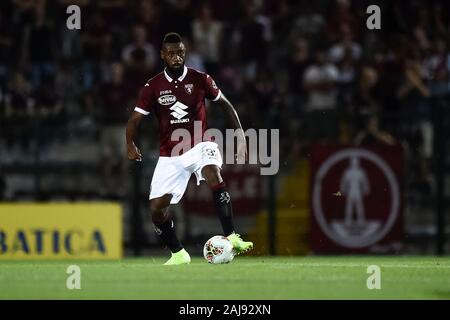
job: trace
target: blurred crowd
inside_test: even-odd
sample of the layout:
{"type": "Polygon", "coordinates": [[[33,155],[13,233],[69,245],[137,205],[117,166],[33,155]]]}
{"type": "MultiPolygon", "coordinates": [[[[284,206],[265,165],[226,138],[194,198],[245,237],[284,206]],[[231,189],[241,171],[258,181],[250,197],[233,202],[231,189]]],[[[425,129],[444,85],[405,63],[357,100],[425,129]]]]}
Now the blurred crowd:
{"type": "MultiPolygon", "coordinates": [[[[1,0],[0,7],[0,147],[2,161],[15,154],[20,159],[29,158],[29,151],[38,146],[44,160],[57,146],[69,146],[73,140],[73,148],[81,148],[80,142],[95,143],[93,158],[102,160],[102,170],[107,184],[113,174],[126,175],[126,165],[123,134],[128,115],[133,108],[139,90],[148,79],[162,70],[159,52],[163,35],[174,30],[182,35],[188,48],[187,66],[210,73],[238,111],[244,128],[281,128],[282,163],[287,167],[297,159],[307,156],[311,143],[403,145],[415,163],[418,183],[427,184],[429,172],[429,162],[433,154],[433,98],[448,95],[450,91],[450,1],[418,1],[388,0],[382,1],[346,0],[300,1],[278,0],[163,0],[97,0],[1,0]],[[66,8],[73,3],[81,7],[81,30],[69,30],[66,26],[66,8]],[[376,3],[381,9],[381,30],[368,30],[366,7],[376,3]]],[[[210,124],[223,129],[228,124],[211,109],[210,124]]],[[[157,138],[147,143],[152,149],[157,150],[157,138]]],[[[57,159],[67,153],[55,151],[57,159]]],[[[152,131],[146,136],[155,137],[158,132],[152,131]]]]}

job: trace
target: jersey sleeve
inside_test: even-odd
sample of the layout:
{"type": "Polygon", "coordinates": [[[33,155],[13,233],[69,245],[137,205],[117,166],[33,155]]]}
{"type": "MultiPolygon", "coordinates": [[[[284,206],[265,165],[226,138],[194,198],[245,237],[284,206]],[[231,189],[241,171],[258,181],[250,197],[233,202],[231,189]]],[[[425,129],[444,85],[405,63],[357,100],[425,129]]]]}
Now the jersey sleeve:
{"type": "Polygon", "coordinates": [[[149,84],[147,83],[140,91],[137,103],[134,109],[134,111],[138,112],[144,115],[148,115],[150,113],[152,105],[153,105],[153,97],[151,88],[149,84]]]}
{"type": "Polygon", "coordinates": [[[221,92],[220,90],[217,86],[214,80],[208,75],[206,75],[206,89],[205,87],[206,92],[205,97],[210,100],[215,101],[217,101],[220,97],[221,96],[221,92]]]}

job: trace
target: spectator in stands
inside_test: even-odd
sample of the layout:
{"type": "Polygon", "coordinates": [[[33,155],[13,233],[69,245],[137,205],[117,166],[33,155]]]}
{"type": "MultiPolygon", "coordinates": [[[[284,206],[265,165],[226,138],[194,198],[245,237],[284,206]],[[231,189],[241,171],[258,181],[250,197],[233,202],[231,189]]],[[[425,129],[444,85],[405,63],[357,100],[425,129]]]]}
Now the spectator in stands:
{"type": "Polygon", "coordinates": [[[425,82],[425,77],[420,57],[418,54],[412,53],[412,55],[406,60],[404,70],[402,83],[397,92],[399,100],[401,104],[403,119],[410,129],[408,131],[411,152],[413,157],[419,158],[418,167],[414,172],[417,173],[416,182],[422,186],[429,185],[425,188],[429,190],[430,178],[430,174],[429,161],[432,155],[433,149],[433,131],[431,107],[429,100],[431,93],[425,82]]]}
{"type": "Polygon", "coordinates": [[[220,58],[222,37],[222,29],[223,27],[221,22],[214,19],[211,7],[207,5],[201,7],[199,13],[199,17],[193,21],[192,27],[193,31],[193,39],[194,45],[202,56],[206,66],[206,70],[210,75],[214,77],[218,71],[220,58]]]}
{"type": "Polygon", "coordinates": [[[325,38],[321,38],[327,34],[325,29],[326,21],[323,13],[318,10],[313,6],[308,5],[302,8],[297,12],[297,16],[294,20],[292,24],[289,28],[290,30],[298,35],[304,36],[308,38],[313,46],[319,45],[323,45],[325,38]]]}
{"type": "Polygon", "coordinates": [[[427,157],[431,156],[432,146],[429,135],[431,132],[430,128],[431,124],[431,108],[429,104],[430,91],[424,80],[424,76],[421,62],[419,57],[415,56],[408,59],[405,64],[403,79],[402,83],[397,92],[399,100],[402,105],[402,113],[404,118],[415,124],[418,124],[422,134],[422,140],[426,144],[422,144],[423,150],[423,155],[427,157]]]}
{"type": "Polygon", "coordinates": [[[5,83],[8,72],[8,68],[13,64],[14,59],[13,52],[14,30],[11,26],[11,22],[6,15],[6,11],[4,13],[0,7],[0,83],[5,83]]]}
{"type": "Polygon", "coordinates": [[[337,83],[339,93],[338,96],[338,100],[340,105],[345,106],[344,111],[346,113],[348,108],[351,104],[351,101],[355,87],[355,81],[357,74],[357,62],[352,54],[350,49],[348,47],[344,53],[342,58],[337,65],[338,70],[337,83]]]}
{"type": "Polygon", "coordinates": [[[361,28],[362,23],[358,18],[352,10],[352,5],[350,0],[335,0],[331,10],[328,18],[327,35],[330,41],[334,42],[339,39],[341,30],[341,26],[345,26],[349,31],[352,34],[361,28]]]}
{"type": "Polygon", "coordinates": [[[157,53],[155,49],[152,44],[147,41],[147,33],[145,27],[141,25],[136,25],[133,29],[133,42],[125,46],[122,52],[122,58],[127,67],[132,68],[143,68],[149,72],[151,72],[155,65],[157,58],[157,53]]]}
{"type": "Polygon", "coordinates": [[[147,33],[147,40],[154,48],[158,49],[161,44],[161,40],[164,35],[163,30],[163,24],[161,20],[161,11],[160,2],[155,0],[141,0],[136,13],[137,19],[137,24],[144,26],[147,33]]]}
{"type": "Polygon", "coordinates": [[[305,121],[307,124],[307,134],[310,141],[318,140],[322,142],[332,142],[337,136],[338,131],[337,122],[338,121],[336,108],[337,100],[337,89],[336,82],[338,78],[338,68],[327,60],[325,51],[321,49],[317,49],[314,56],[315,62],[307,68],[304,74],[303,84],[308,96],[306,106],[305,121]]]}
{"type": "Polygon", "coordinates": [[[45,78],[53,79],[55,71],[55,47],[53,34],[54,30],[45,13],[46,7],[46,1],[38,1],[35,6],[34,13],[34,21],[31,27],[26,27],[23,47],[25,51],[25,60],[30,62],[32,70],[32,82],[34,86],[38,86],[45,78]]]}
{"type": "Polygon", "coordinates": [[[289,75],[290,83],[290,90],[300,95],[304,95],[304,90],[302,82],[304,73],[307,67],[312,64],[310,52],[310,46],[309,42],[306,38],[300,37],[295,37],[292,41],[291,46],[292,46],[288,64],[287,67],[289,75]]]}
{"type": "Polygon", "coordinates": [[[32,97],[32,85],[27,80],[25,76],[21,71],[16,71],[10,83],[8,84],[4,99],[5,101],[5,114],[7,118],[25,118],[31,116],[34,112],[34,100],[32,97]]]}
{"type": "MultiPolygon", "coordinates": [[[[187,52],[189,52],[189,53],[186,58],[186,66],[190,67],[203,72],[207,72],[203,56],[197,49],[195,42],[192,42],[188,40],[184,40],[184,43],[186,47],[187,52]]],[[[208,72],[208,74],[212,74],[210,73],[208,72]]]]}
{"type": "Polygon", "coordinates": [[[62,106],[59,102],[55,93],[53,82],[48,79],[42,81],[40,85],[35,89],[33,94],[35,102],[35,106],[36,114],[30,121],[39,121],[40,129],[40,134],[39,147],[41,151],[51,143],[52,137],[61,137],[61,130],[66,125],[62,115],[62,106]]]}
{"type": "Polygon", "coordinates": [[[176,32],[180,34],[183,38],[192,38],[191,29],[192,14],[192,10],[193,1],[189,0],[173,0],[167,2],[167,10],[165,10],[162,17],[163,29],[163,33],[172,32],[176,32]]]}
{"type": "Polygon", "coordinates": [[[244,3],[245,14],[244,18],[237,27],[234,32],[234,38],[237,45],[237,56],[235,57],[243,66],[243,71],[248,81],[253,81],[256,77],[258,65],[262,65],[266,61],[268,49],[268,34],[271,34],[267,29],[267,24],[264,24],[265,19],[259,19],[260,16],[258,15],[260,8],[257,4],[251,1],[249,1],[244,3]]]}
{"type": "Polygon", "coordinates": [[[125,24],[129,21],[127,15],[123,14],[126,9],[126,0],[98,0],[98,5],[102,12],[105,19],[108,24],[117,27],[122,27],[127,25],[125,24]]]}
{"type": "Polygon", "coordinates": [[[133,42],[125,46],[122,52],[122,59],[126,67],[127,81],[130,81],[130,84],[136,88],[141,87],[150,77],[154,71],[154,70],[158,57],[156,49],[147,40],[147,35],[145,27],[141,25],[135,25],[133,29],[133,42]]]}
{"type": "Polygon", "coordinates": [[[129,87],[124,78],[124,66],[120,63],[113,63],[110,68],[111,72],[111,80],[103,84],[100,91],[102,108],[100,119],[101,126],[100,133],[100,139],[103,169],[103,175],[106,188],[109,193],[116,191],[115,189],[114,178],[118,177],[120,181],[125,182],[127,175],[126,143],[123,137],[130,108],[126,108],[131,106],[131,99],[133,91],[129,87]],[[114,168],[118,168],[118,174],[114,174],[114,168]]]}
{"type": "MultiPolygon", "coordinates": [[[[261,66],[258,70],[255,79],[249,85],[249,90],[254,96],[257,103],[257,109],[260,112],[267,112],[272,105],[273,100],[275,92],[275,87],[276,81],[274,81],[274,71],[266,67],[261,66]]],[[[253,123],[257,123],[258,119],[254,119],[253,123]]]]}
{"type": "MultiPolygon", "coordinates": [[[[13,12],[12,17],[14,25],[19,27],[23,31],[24,26],[32,24],[34,18],[36,5],[42,5],[42,0],[38,1],[34,0],[14,0],[8,2],[13,2],[14,9],[13,12]]],[[[1,2],[7,2],[6,0],[1,2]]]]}
{"type": "Polygon", "coordinates": [[[336,63],[340,63],[343,59],[347,57],[353,60],[357,61],[361,58],[362,52],[361,45],[354,41],[353,33],[351,29],[348,25],[342,25],[340,35],[340,41],[335,44],[330,48],[329,53],[329,58],[331,62],[336,63]]]}
{"type": "Polygon", "coordinates": [[[6,125],[8,126],[4,129],[6,133],[8,146],[12,146],[17,142],[19,142],[21,147],[25,148],[26,151],[30,145],[30,141],[29,136],[32,134],[27,130],[27,126],[32,122],[31,116],[35,113],[35,102],[32,96],[32,86],[30,82],[28,82],[22,72],[16,71],[11,81],[7,86],[4,98],[6,125]]]}
{"type": "Polygon", "coordinates": [[[363,65],[360,69],[355,91],[352,100],[352,110],[354,114],[368,114],[380,112],[380,107],[378,98],[376,94],[377,87],[378,81],[378,73],[375,68],[367,65],[363,65]]]}
{"type": "Polygon", "coordinates": [[[60,63],[58,64],[55,76],[54,91],[61,103],[67,107],[67,104],[74,101],[81,95],[82,91],[81,85],[78,79],[76,69],[73,64],[68,61],[60,61],[60,63]]]}
{"type": "Polygon", "coordinates": [[[377,115],[373,114],[365,115],[365,128],[359,132],[356,136],[354,141],[357,146],[373,146],[378,145],[393,146],[398,143],[396,139],[391,135],[387,132],[380,129],[379,126],[379,119],[377,115]]]}
{"type": "Polygon", "coordinates": [[[431,95],[436,96],[444,95],[450,92],[450,52],[446,48],[446,44],[444,39],[438,38],[433,42],[432,46],[432,50],[430,54],[426,58],[424,62],[424,67],[429,84],[430,90],[431,95]]]}
{"type": "Polygon", "coordinates": [[[82,28],[83,66],[83,81],[84,89],[89,90],[97,84],[95,83],[100,83],[100,78],[102,63],[108,58],[110,54],[112,38],[111,35],[111,29],[100,12],[96,11],[92,15],[87,14],[85,20],[87,18],[86,27],[82,28]]]}

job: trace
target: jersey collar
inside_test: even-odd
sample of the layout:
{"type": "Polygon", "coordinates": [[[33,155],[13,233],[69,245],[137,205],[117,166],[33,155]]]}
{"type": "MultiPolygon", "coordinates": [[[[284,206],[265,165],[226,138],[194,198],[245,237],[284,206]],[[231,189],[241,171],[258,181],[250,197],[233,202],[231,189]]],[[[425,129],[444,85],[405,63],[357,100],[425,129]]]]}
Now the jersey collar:
{"type": "MultiPolygon", "coordinates": [[[[188,69],[185,65],[184,67],[183,73],[178,79],[178,81],[182,82],[185,77],[188,71],[188,69]]],[[[166,69],[164,69],[164,75],[168,82],[172,82],[173,80],[168,74],[166,71],[166,69]]]]}

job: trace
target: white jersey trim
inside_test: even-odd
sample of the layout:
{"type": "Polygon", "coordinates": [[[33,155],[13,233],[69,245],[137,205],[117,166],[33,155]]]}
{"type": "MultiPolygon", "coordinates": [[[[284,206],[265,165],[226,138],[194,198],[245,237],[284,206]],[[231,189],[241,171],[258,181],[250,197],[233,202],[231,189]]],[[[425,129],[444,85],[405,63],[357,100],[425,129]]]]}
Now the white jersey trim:
{"type": "Polygon", "coordinates": [[[222,94],[220,90],[219,91],[218,95],[211,101],[215,101],[219,100],[222,94]]]}
{"type": "MultiPolygon", "coordinates": [[[[178,79],[179,82],[183,81],[183,80],[187,74],[188,73],[188,69],[185,65],[183,69],[183,73],[178,79]]],[[[164,69],[164,75],[166,79],[168,82],[172,82],[173,80],[168,74],[166,71],[166,69],[164,69]]]]}
{"type": "Polygon", "coordinates": [[[135,107],[134,111],[138,112],[144,115],[147,115],[151,112],[148,112],[138,107],[135,107]]]}

